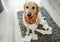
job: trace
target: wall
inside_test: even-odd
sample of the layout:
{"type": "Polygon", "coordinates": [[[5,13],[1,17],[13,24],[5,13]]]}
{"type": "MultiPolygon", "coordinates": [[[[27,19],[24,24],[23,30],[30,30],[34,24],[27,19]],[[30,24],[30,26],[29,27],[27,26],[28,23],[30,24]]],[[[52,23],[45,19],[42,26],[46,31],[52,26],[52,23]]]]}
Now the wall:
{"type": "Polygon", "coordinates": [[[2,5],[1,0],[0,1],[0,14],[3,10],[3,9],[2,5]]]}
{"type": "Polygon", "coordinates": [[[47,10],[50,14],[53,19],[60,28],[60,0],[42,0],[43,5],[47,10]]]}

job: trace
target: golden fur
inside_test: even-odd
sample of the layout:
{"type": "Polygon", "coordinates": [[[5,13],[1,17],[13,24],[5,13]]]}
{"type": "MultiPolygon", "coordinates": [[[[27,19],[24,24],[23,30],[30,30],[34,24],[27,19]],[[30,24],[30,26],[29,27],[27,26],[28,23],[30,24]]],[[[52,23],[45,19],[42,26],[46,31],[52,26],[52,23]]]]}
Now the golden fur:
{"type": "Polygon", "coordinates": [[[40,11],[39,8],[39,7],[36,3],[32,2],[27,2],[29,3],[25,3],[24,8],[24,16],[26,23],[31,24],[37,23],[36,22],[37,17],[38,19],[38,12],[40,11]],[[28,19],[28,16],[25,15],[27,14],[26,11],[27,10],[34,14],[31,20],[28,19]],[[32,8],[34,5],[35,9],[36,10],[32,10],[31,6],[32,8]],[[26,7],[27,6],[30,8],[26,9],[26,7]]]}

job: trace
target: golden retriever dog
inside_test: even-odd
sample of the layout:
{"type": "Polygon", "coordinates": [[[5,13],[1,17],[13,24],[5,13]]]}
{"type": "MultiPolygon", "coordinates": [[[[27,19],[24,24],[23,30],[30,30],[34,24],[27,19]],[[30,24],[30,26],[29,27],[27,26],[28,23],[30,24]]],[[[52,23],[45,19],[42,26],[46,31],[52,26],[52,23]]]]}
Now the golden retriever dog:
{"type": "Polygon", "coordinates": [[[23,21],[26,27],[27,27],[27,31],[26,34],[28,35],[30,31],[31,28],[32,32],[33,33],[35,33],[33,29],[32,28],[37,28],[38,24],[38,13],[40,10],[38,9],[40,9],[38,5],[36,3],[32,2],[27,2],[29,3],[25,3],[24,8],[23,21]]]}
{"type": "MultiPolygon", "coordinates": [[[[35,29],[39,26],[37,25],[40,24],[40,20],[41,21],[39,16],[40,8],[37,3],[31,1],[24,4],[24,9],[23,18],[23,22],[24,24],[27,28],[26,36],[27,35],[30,33],[30,29],[32,32],[32,34],[35,34],[35,30],[33,29],[35,29]]],[[[43,23],[43,25],[44,25],[44,24],[43,23]]]]}

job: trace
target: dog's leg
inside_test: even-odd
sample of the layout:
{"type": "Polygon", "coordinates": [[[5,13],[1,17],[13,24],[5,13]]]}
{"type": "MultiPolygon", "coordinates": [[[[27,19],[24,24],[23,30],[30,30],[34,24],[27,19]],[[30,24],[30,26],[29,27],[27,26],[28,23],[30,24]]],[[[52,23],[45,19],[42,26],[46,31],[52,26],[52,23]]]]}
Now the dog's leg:
{"type": "Polygon", "coordinates": [[[36,31],[32,30],[32,34],[35,34],[35,32],[36,31]]]}
{"type": "Polygon", "coordinates": [[[26,36],[27,34],[28,36],[30,32],[30,28],[27,28],[26,36]]]}
{"type": "Polygon", "coordinates": [[[31,36],[33,40],[38,40],[38,36],[39,35],[35,34],[35,30],[32,30],[32,33],[29,35],[31,36]]]}

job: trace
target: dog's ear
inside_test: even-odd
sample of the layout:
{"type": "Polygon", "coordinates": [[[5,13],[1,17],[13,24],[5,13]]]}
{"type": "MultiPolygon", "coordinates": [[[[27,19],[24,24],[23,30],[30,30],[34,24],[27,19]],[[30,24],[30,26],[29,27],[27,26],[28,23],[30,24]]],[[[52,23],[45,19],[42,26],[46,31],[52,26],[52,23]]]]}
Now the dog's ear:
{"type": "Polygon", "coordinates": [[[24,8],[25,10],[26,3],[24,4],[24,8]]]}
{"type": "Polygon", "coordinates": [[[37,9],[36,9],[38,13],[40,11],[40,7],[36,4],[37,9]]]}
{"type": "Polygon", "coordinates": [[[38,13],[40,11],[40,7],[38,5],[38,13]]]}

